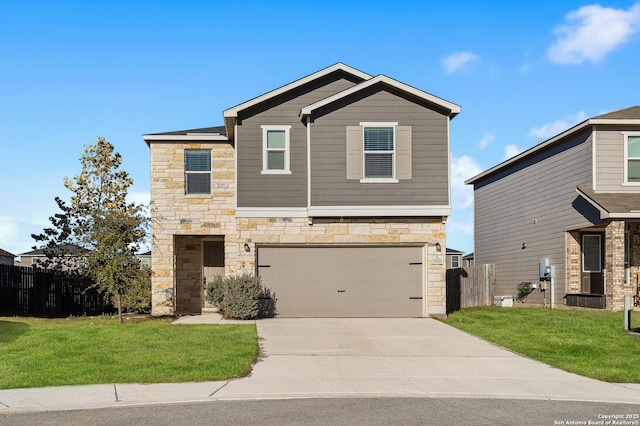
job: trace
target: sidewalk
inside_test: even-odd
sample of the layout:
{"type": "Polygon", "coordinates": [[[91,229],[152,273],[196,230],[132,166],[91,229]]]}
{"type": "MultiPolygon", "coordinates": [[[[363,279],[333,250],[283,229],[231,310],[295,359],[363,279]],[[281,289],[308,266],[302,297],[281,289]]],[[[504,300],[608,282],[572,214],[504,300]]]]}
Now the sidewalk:
{"type": "MultiPolygon", "coordinates": [[[[346,397],[426,397],[569,400],[634,403],[640,405],[640,384],[611,384],[577,376],[515,354],[431,319],[271,319],[257,321],[262,356],[249,377],[229,381],[167,384],[121,384],[0,390],[0,413],[114,407],[132,405],[225,400],[346,397]]],[[[194,323],[219,324],[232,323],[215,314],[180,318],[177,324],[194,323]]]]}

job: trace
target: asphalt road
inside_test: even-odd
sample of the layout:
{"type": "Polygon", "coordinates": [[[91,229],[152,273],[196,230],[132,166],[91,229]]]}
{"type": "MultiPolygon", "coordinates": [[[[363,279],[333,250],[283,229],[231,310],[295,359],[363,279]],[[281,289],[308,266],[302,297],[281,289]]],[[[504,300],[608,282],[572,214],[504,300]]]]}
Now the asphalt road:
{"type": "Polygon", "coordinates": [[[640,405],[587,402],[528,400],[433,398],[326,398],[319,399],[262,400],[242,401],[216,401],[200,403],[153,405],[84,410],[11,414],[0,414],[0,425],[171,425],[266,425],[479,425],[598,425],[640,425],[640,405]]]}

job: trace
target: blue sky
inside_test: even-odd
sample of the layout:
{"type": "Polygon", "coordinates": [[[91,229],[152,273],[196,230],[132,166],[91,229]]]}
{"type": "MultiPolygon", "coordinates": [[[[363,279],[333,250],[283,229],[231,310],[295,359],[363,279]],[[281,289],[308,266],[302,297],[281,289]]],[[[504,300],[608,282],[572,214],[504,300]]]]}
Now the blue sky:
{"type": "Polygon", "coordinates": [[[146,203],[149,197],[149,152],[140,135],[149,133],[221,125],[223,110],[340,61],[373,75],[384,74],[462,106],[462,113],[451,122],[452,215],[447,222],[447,246],[467,252],[473,251],[473,215],[472,192],[462,181],[591,116],[640,104],[640,2],[610,1],[597,3],[576,1],[496,2],[367,1],[281,2],[153,1],[2,1],[0,9],[0,247],[18,255],[35,245],[30,235],[48,225],[48,217],[58,212],[53,197],[69,198],[62,179],[78,174],[83,146],[99,135],[109,140],[124,157],[124,168],[134,179],[131,198],[146,203]]]}

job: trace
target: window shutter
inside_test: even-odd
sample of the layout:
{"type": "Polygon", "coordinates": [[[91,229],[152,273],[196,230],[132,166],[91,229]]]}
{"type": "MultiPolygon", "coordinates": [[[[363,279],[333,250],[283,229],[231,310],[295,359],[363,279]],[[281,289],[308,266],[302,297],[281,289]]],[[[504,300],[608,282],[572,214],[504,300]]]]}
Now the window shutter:
{"type": "Polygon", "coordinates": [[[362,126],[347,126],[346,131],[346,170],[347,168],[346,177],[348,179],[362,179],[363,175],[362,169],[363,167],[363,153],[362,130],[362,126]]]}
{"type": "Polygon", "coordinates": [[[396,175],[397,179],[406,179],[404,180],[412,179],[412,135],[411,126],[396,126],[396,175]]]}

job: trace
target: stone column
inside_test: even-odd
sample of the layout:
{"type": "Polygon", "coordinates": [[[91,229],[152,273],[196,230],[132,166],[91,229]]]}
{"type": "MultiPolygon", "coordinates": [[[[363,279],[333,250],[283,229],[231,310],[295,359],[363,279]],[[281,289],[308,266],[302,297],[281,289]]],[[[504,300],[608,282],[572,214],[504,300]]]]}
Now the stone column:
{"type": "Polygon", "coordinates": [[[605,230],[605,289],[607,309],[612,310],[622,310],[624,305],[624,296],[625,292],[624,277],[624,242],[625,222],[621,220],[611,220],[605,230]]]}
{"type": "Polygon", "coordinates": [[[566,289],[567,293],[581,293],[581,259],[580,236],[579,231],[570,231],[566,233],[567,262],[566,289]]]}

